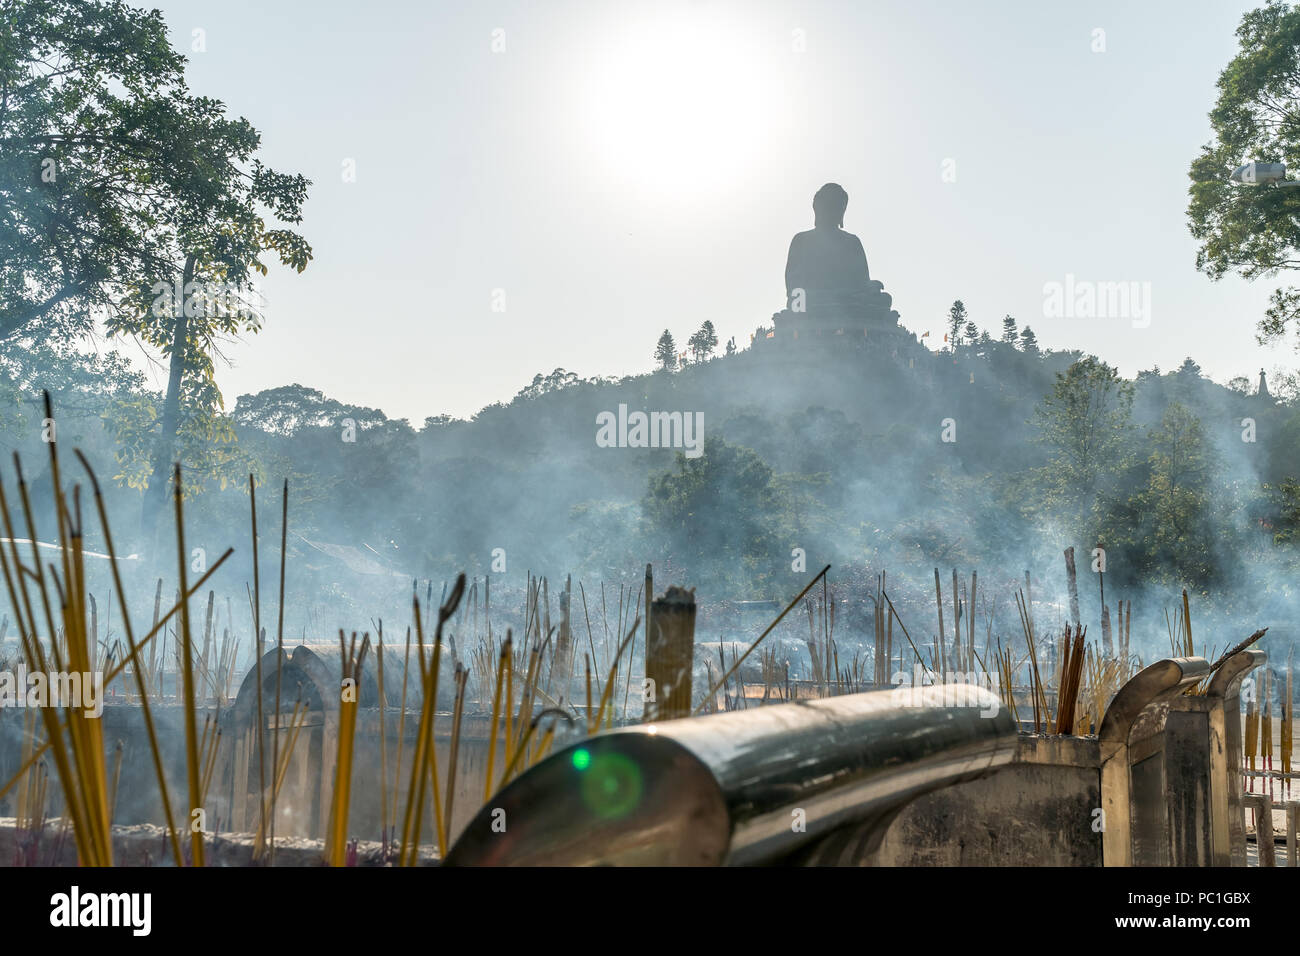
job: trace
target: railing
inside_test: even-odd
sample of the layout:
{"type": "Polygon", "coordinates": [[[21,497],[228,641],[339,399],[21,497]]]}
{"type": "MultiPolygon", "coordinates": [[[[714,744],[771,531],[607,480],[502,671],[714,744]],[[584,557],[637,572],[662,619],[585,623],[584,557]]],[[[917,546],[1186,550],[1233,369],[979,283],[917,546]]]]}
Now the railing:
{"type": "Polygon", "coordinates": [[[919,795],[989,773],[1013,759],[1017,735],[1014,722],[993,693],[966,686],[957,701],[950,686],[864,693],[653,724],[603,733],[559,751],[489,799],[449,852],[447,863],[454,865],[734,865],[788,862],[811,864],[868,863],[897,812],[919,795]]]}

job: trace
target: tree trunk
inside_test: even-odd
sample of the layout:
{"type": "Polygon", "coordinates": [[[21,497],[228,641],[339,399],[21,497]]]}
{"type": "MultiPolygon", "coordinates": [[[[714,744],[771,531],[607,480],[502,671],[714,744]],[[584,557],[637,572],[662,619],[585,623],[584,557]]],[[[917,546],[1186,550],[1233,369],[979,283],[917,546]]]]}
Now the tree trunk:
{"type": "Polygon", "coordinates": [[[178,304],[170,357],[168,383],[161,420],[161,427],[155,448],[152,471],[142,504],[141,530],[147,546],[152,545],[156,554],[161,515],[164,510],[169,476],[176,452],[176,438],[179,425],[181,384],[187,356],[188,320],[186,313],[189,286],[193,280],[195,259],[193,255],[187,257],[182,274],[180,300],[178,304]]]}

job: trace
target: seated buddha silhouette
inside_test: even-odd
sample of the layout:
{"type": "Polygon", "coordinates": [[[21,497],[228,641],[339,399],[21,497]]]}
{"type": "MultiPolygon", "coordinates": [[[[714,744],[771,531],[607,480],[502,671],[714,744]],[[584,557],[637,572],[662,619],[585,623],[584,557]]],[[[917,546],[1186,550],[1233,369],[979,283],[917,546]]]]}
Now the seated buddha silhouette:
{"type": "Polygon", "coordinates": [[[813,200],[814,228],[795,235],[790,245],[785,273],[788,313],[805,314],[811,325],[827,328],[839,326],[855,328],[874,314],[890,312],[891,297],[884,293],[882,283],[871,279],[865,251],[857,236],[843,230],[843,220],[849,197],[839,184],[827,183],[818,190],[813,200]]]}

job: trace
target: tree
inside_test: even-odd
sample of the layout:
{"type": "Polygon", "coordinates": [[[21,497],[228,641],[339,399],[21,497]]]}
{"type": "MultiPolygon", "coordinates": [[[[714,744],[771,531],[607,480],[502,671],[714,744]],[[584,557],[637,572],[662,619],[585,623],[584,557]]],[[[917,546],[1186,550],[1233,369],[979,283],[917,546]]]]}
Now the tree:
{"type": "Polygon", "coordinates": [[[35,431],[43,412],[39,396],[42,390],[49,392],[56,415],[74,407],[96,418],[103,416],[114,399],[126,400],[145,390],[145,378],[126,357],[115,351],[100,353],[83,351],[57,337],[51,340],[32,343],[12,343],[0,352],[0,429],[9,424],[11,419],[21,419],[23,430],[35,431]]]}
{"type": "Polygon", "coordinates": [[[718,340],[714,326],[710,320],[706,320],[699,330],[691,336],[688,342],[688,348],[693,357],[694,361],[699,362],[711,355],[716,348],[718,340]]]}
{"type": "Polygon", "coordinates": [[[547,376],[537,373],[529,386],[527,386],[516,395],[516,399],[530,400],[580,384],[580,379],[576,373],[569,372],[561,368],[557,368],[547,376]]]}
{"type": "Polygon", "coordinates": [[[1040,351],[1036,338],[1036,336],[1031,327],[1027,326],[1020,333],[1020,346],[1021,350],[1028,354],[1038,355],[1040,351]]]}
{"type": "Polygon", "coordinates": [[[1275,544],[1293,544],[1300,539],[1300,481],[1289,477],[1283,479],[1280,484],[1270,489],[1273,494],[1278,515],[1274,540],[1275,544]]]}
{"type": "MultiPolygon", "coordinates": [[[[1210,116],[1213,138],[1191,164],[1188,216],[1191,234],[1199,243],[1196,266],[1216,281],[1232,271],[1252,281],[1300,267],[1300,199],[1295,190],[1261,185],[1236,185],[1229,180],[1233,169],[1250,161],[1291,161],[1300,151],[1300,10],[1272,0],[1263,7],[1245,14],[1236,32],[1239,45],[1237,56],[1225,67],[1218,79],[1219,96],[1210,116]]],[[[1293,286],[1276,289],[1257,328],[1261,344],[1276,340],[1293,324],[1300,333],[1300,289],[1293,286]]]]}
{"type": "Polygon", "coordinates": [[[782,502],[774,487],[772,470],[753,450],[729,444],[717,436],[705,439],[702,455],[692,459],[678,452],[674,469],[651,478],[642,508],[650,541],[674,556],[674,566],[682,565],[691,578],[733,588],[747,584],[773,565],[782,502]]]}
{"type": "Polygon", "coordinates": [[[1143,538],[1150,566],[1166,566],[1185,582],[1203,584],[1211,577],[1216,566],[1210,517],[1210,480],[1213,464],[1206,446],[1201,422],[1182,403],[1172,402],[1165,409],[1159,427],[1148,434],[1150,475],[1137,511],[1150,519],[1143,538]]]}
{"type": "Polygon", "coordinates": [[[662,370],[671,371],[677,367],[677,349],[674,338],[666,328],[659,339],[654,354],[654,358],[662,370]]]}
{"type": "Polygon", "coordinates": [[[381,410],[341,403],[324,395],[321,391],[293,383],[238,397],[232,417],[239,426],[256,428],[271,435],[291,437],[305,430],[328,430],[332,433],[341,430],[345,419],[351,420],[358,434],[382,426],[389,421],[381,410]]]}
{"type": "Polygon", "coordinates": [[[6,2],[0,13],[0,261],[0,340],[31,331],[42,335],[90,332],[92,309],[110,307],[144,275],[159,273],[157,251],[143,227],[156,200],[148,186],[159,160],[154,151],[139,148],[146,122],[157,120],[139,100],[147,90],[174,88],[181,78],[183,58],[169,48],[161,12],[136,10],[119,3],[63,2],[6,2]],[[114,88],[115,80],[125,87],[126,100],[114,88]]]}
{"type": "Polygon", "coordinates": [[[728,339],[725,349],[725,354],[728,356],[734,355],[737,350],[734,336],[728,339]]]}
{"type": "Polygon", "coordinates": [[[967,315],[965,307],[961,300],[956,300],[950,308],[949,313],[948,333],[946,337],[949,344],[949,351],[956,352],[958,335],[967,321],[967,315]]]}
{"type": "Polygon", "coordinates": [[[125,441],[142,408],[152,411],[151,397],[146,391],[146,379],[126,357],[115,351],[98,352],[81,349],[59,336],[40,341],[10,341],[0,352],[0,443],[7,451],[18,449],[31,437],[42,434],[44,412],[41,391],[49,392],[60,436],[69,436],[97,462],[116,456],[119,463],[126,463],[114,479],[126,482],[131,465],[125,441]],[[109,443],[99,450],[87,431],[109,443]]]}
{"type": "Polygon", "coordinates": [[[974,346],[978,339],[979,334],[979,330],[976,324],[973,320],[968,320],[964,327],[965,344],[969,347],[974,346]]]}
{"type": "Polygon", "coordinates": [[[1300,410],[1294,410],[1278,422],[1276,439],[1271,440],[1264,446],[1266,453],[1266,466],[1261,475],[1266,482],[1276,485],[1289,478],[1300,482],[1300,410]]]}
{"type": "MultiPolygon", "coordinates": [[[[406,420],[387,418],[381,410],[342,403],[316,390],[294,384],[238,397],[232,415],[240,431],[242,445],[257,452],[269,475],[288,478],[300,521],[290,525],[307,534],[318,519],[333,540],[380,541],[414,539],[417,522],[423,519],[423,510],[414,506],[424,485],[410,463],[419,459],[414,431],[406,420]]],[[[448,485],[437,488],[454,487],[455,478],[447,476],[448,485]]]]}
{"type": "Polygon", "coordinates": [[[1005,343],[1014,345],[1017,339],[1017,324],[1015,319],[1009,314],[1004,317],[1002,325],[1003,329],[1001,341],[1005,343]]]}
{"type": "Polygon", "coordinates": [[[311,257],[310,247],[298,233],[275,224],[297,225],[309,183],[301,176],[276,173],[256,158],[261,137],[246,119],[228,119],[222,102],[189,94],[184,78],[185,58],[170,48],[161,13],[136,10],[120,0],[89,4],[75,0],[22,0],[5,4],[0,65],[0,337],[86,334],[94,330],[93,312],[103,313],[108,334],[131,336],[163,353],[170,365],[143,513],[144,524],[153,525],[161,509],[171,462],[187,431],[201,443],[234,438],[219,414],[223,402],[214,380],[213,358],[221,337],[259,329],[262,317],[249,292],[252,275],[267,273],[262,254],[273,252],[282,263],[302,272],[311,257]]]}
{"type": "Polygon", "coordinates": [[[1048,460],[1037,476],[1041,504],[1046,511],[1075,525],[1071,530],[1082,531],[1078,525],[1099,509],[1099,497],[1126,467],[1134,386],[1120,378],[1116,370],[1093,356],[1074,363],[1064,373],[1058,373],[1052,392],[1045,397],[1036,410],[1037,438],[1048,449],[1048,460]]]}

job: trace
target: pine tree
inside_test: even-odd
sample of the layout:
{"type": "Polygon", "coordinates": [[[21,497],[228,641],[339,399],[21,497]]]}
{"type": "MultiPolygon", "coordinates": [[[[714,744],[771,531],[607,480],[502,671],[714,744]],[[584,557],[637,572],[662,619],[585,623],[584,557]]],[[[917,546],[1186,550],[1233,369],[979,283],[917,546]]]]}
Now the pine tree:
{"type": "Polygon", "coordinates": [[[964,329],[964,333],[967,346],[973,346],[976,342],[978,338],[979,332],[977,325],[973,320],[968,320],[965,325],[964,329]]]}
{"type": "Polygon", "coordinates": [[[958,334],[967,321],[967,315],[965,307],[961,300],[956,300],[950,308],[949,312],[948,341],[950,351],[955,352],[957,347],[958,334]]]}
{"type": "Polygon", "coordinates": [[[1013,316],[1009,314],[1004,317],[1001,341],[1005,343],[1014,345],[1018,337],[1017,324],[1013,316]]]}
{"type": "Polygon", "coordinates": [[[654,357],[660,368],[666,371],[673,371],[677,366],[677,350],[675,341],[669,330],[665,329],[659,339],[654,353],[654,357]]]}
{"type": "Polygon", "coordinates": [[[1019,337],[1021,350],[1028,354],[1038,355],[1040,351],[1035,335],[1030,327],[1026,326],[1020,333],[1019,337]]]}
{"type": "Polygon", "coordinates": [[[714,326],[710,320],[706,320],[702,326],[688,341],[688,348],[697,363],[711,355],[716,348],[718,340],[714,326]]]}

